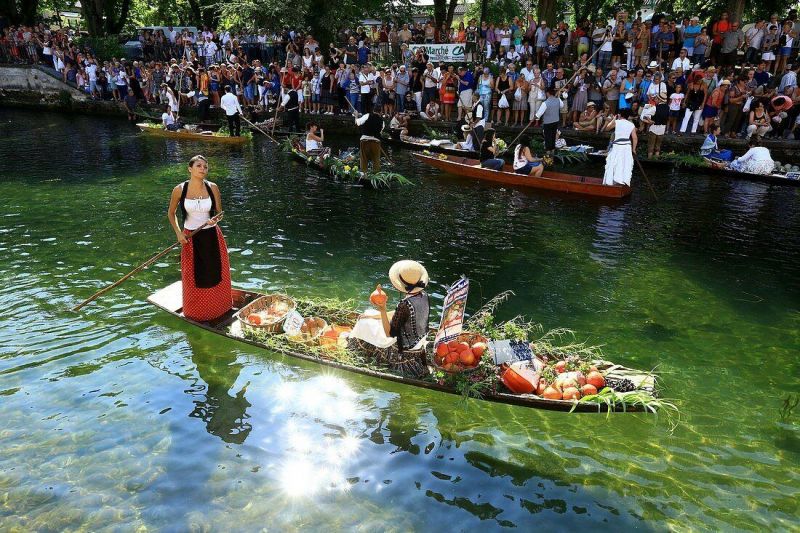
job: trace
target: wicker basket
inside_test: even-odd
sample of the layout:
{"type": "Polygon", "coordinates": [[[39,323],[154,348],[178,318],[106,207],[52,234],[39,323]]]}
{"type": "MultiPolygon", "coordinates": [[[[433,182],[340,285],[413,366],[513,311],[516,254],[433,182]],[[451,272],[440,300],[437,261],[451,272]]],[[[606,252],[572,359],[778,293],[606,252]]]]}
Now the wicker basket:
{"type": "MultiPolygon", "coordinates": [[[[295,342],[302,344],[309,345],[314,345],[319,344],[322,335],[324,330],[328,328],[328,323],[323,320],[324,326],[318,329],[317,333],[313,336],[303,333],[301,333],[295,336],[291,336],[287,337],[290,341],[295,342]]],[[[318,317],[309,317],[315,319],[318,317]]]]}
{"type": "Polygon", "coordinates": [[[360,354],[369,362],[405,376],[417,378],[423,377],[429,373],[427,363],[428,356],[426,348],[415,350],[407,350],[399,353],[395,344],[387,348],[380,348],[360,339],[349,337],[348,342],[348,348],[360,354]]]}
{"type": "Polygon", "coordinates": [[[250,328],[261,331],[276,333],[280,331],[287,315],[296,309],[296,302],[287,296],[279,294],[262,296],[256,299],[237,312],[236,317],[241,323],[243,328],[250,328]],[[252,324],[246,320],[249,314],[258,312],[267,309],[269,306],[278,301],[286,302],[289,306],[287,313],[277,320],[270,322],[264,322],[260,324],[252,324]]]}
{"type": "MultiPolygon", "coordinates": [[[[453,339],[454,340],[460,342],[466,342],[471,346],[478,342],[488,343],[488,339],[478,333],[468,332],[463,332],[453,339]]],[[[479,366],[468,367],[460,366],[456,369],[446,369],[437,364],[435,357],[431,357],[432,364],[436,369],[444,372],[453,374],[473,371],[479,366]]]]}

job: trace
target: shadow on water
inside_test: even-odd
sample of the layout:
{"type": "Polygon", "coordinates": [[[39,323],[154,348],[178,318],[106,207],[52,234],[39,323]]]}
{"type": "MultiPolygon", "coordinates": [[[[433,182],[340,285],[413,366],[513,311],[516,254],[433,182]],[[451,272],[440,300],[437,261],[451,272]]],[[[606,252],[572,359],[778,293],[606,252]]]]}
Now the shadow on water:
{"type": "Polygon", "coordinates": [[[191,360],[195,365],[199,379],[192,387],[188,388],[185,392],[193,397],[195,408],[188,416],[198,418],[205,422],[208,433],[216,436],[229,444],[243,444],[252,429],[247,411],[252,406],[245,396],[249,382],[245,384],[237,391],[231,394],[231,390],[235,385],[243,366],[237,361],[236,351],[219,351],[210,349],[193,334],[186,337],[191,349],[191,360]]]}

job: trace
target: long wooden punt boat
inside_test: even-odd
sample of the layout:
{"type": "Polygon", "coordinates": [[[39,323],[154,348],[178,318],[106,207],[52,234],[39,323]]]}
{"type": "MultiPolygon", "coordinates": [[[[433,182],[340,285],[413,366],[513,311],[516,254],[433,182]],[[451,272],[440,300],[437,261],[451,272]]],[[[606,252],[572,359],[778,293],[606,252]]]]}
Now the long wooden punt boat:
{"type": "Polygon", "coordinates": [[[224,136],[206,133],[184,131],[172,131],[166,130],[161,127],[143,123],[138,123],[137,126],[143,133],[153,136],[185,140],[192,140],[206,142],[213,142],[223,144],[231,144],[238,145],[243,144],[249,141],[251,137],[238,137],[224,136]]]}
{"type": "MultiPolygon", "coordinates": [[[[775,173],[768,175],[755,174],[736,171],[728,168],[710,166],[702,166],[686,165],[676,169],[691,174],[696,172],[729,178],[774,184],[792,186],[800,186],[800,175],[793,173],[784,174],[780,173],[775,173]]],[[[645,158],[639,158],[642,165],[650,167],[660,167],[671,168],[675,165],[668,160],[645,158]]],[[[603,152],[587,152],[587,156],[594,160],[605,161],[607,153],[603,152]]]]}
{"type": "Polygon", "coordinates": [[[413,150],[426,150],[432,152],[441,153],[465,157],[474,157],[478,155],[476,151],[457,148],[456,144],[451,142],[439,143],[426,139],[414,137],[395,135],[394,132],[390,134],[383,133],[382,139],[391,144],[406,148],[413,150]]]}
{"type": "Polygon", "coordinates": [[[554,191],[608,198],[623,198],[631,194],[631,187],[619,185],[610,186],[602,184],[602,178],[577,175],[549,171],[545,171],[541,177],[526,176],[515,173],[511,165],[506,164],[502,171],[481,168],[479,160],[443,154],[436,156],[419,153],[414,153],[415,157],[424,163],[457,176],[482,180],[492,181],[509,185],[542,189],[554,191]]]}
{"type": "MultiPolygon", "coordinates": [[[[177,281],[147,297],[149,303],[186,322],[203,329],[230,339],[249,344],[263,349],[345,371],[403,384],[456,395],[461,394],[454,389],[434,382],[430,382],[372,369],[344,364],[333,360],[290,350],[275,349],[245,336],[235,315],[241,308],[264,294],[233,288],[232,293],[233,308],[223,316],[211,322],[199,322],[185,317],[182,312],[182,281],[177,281]]],[[[482,399],[493,402],[542,409],[560,411],[590,412],[597,413],[615,409],[606,404],[582,403],[569,400],[550,400],[529,394],[512,394],[499,392],[484,394],[482,399]]],[[[596,366],[608,377],[629,379],[640,389],[648,391],[655,396],[655,379],[653,375],[605,362],[596,362],[596,366]]],[[[629,405],[623,410],[627,413],[644,410],[636,405],[629,405]]],[[[617,408],[616,411],[622,412],[623,408],[617,408]]]]}

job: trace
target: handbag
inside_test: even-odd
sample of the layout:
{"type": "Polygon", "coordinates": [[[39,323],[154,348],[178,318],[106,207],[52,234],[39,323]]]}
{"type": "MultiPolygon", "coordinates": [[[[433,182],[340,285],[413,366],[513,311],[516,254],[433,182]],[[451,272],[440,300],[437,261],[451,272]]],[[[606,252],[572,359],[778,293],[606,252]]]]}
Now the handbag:
{"type": "Polygon", "coordinates": [[[501,109],[505,109],[509,108],[509,103],[507,98],[505,94],[501,94],[503,95],[499,98],[498,107],[501,109]]]}

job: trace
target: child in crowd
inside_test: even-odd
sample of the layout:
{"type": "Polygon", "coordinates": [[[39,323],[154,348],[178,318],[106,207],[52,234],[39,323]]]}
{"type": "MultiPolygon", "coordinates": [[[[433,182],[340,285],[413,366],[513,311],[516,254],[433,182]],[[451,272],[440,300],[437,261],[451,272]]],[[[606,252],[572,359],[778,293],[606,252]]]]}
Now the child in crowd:
{"type": "Polygon", "coordinates": [[[685,95],[682,91],[683,86],[679,84],[675,86],[675,92],[670,96],[669,103],[669,118],[667,126],[668,133],[676,133],[677,129],[677,124],[680,117],[685,95]]]}

